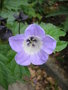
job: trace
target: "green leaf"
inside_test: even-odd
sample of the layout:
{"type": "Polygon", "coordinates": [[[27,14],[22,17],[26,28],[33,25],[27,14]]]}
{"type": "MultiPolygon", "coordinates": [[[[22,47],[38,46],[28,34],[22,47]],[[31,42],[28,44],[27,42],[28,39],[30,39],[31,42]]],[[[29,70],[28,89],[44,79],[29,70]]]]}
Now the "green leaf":
{"type": "Polygon", "coordinates": [[[29,26],[28,25],[27,23],[23,24],[21,22],[21,26],[20,30],[21,34],[24,33],[25,29],[29,26]]]}
{"type": "Polygon", "coordinates": [[[10,63],[11,61],[14,57],[16,53],[15,51],[14,53],[14,51],[10,49],[7,54],[7,57],[9,60],[10,63]]]}
{"type": "Polygon", "coordinates": [[[8,90],[8,86],[10,82],[11,83],[15,81],[15,79],[16,78],[12,77],[12,73],[11,72],[5,64],[5,63],[0,62],[0,85],[1,85],[7,90],[8,90]]]}
{"type": "MultiPolygon", "coordinates": [[[[7,66],[8,62],[9,62],[9,58],[5,57],[7,56],[2,53],[2,55],[0,52],[0,85],[2,86],[7,90],[8,90],[8,85],[16,80],[15,79],[14,77],[13,77],[11,72],[7,66]]],[[[6,52],[5,53],[7,53],[7,49],[6,52]]],[[[4,52],[4,50],[2,51],[4,52]]]]}
{"type": "Polygon", "coordinates": [[[62,29],[50,23],[47,24],[43,23],[39,24],[41,25],[41,26],[45,31],[45,33],[50,35],[57,40],[59,40],[60,35],[61,36],[65,36],[66,33],[65,32],[61,30],[62,29]]]}
{"type": "Polygon", "coordinates": [[[10,46],[7,44],[1,43],[0,46],[0,53],[6,56],[8,51],[10,50],[10,46]]]}
{"type": "MultiPolygon", "coordinates": [[[[13,25],[9,24],[6,25],[12,30],[12,31],[14,35],[18,34],[19,32],[18,31],[19,27],[19,23],[15,22],[14,23],[13,25]]],[[[22,24],[24,23],[20,23],[20,32],[21,34],[24,33],[25,30],[28,25],[26,24],[28,23],[22,24]]]]}
{"type": "Polygon", "coordinates": [[[15,80],[19,80],[23,81],[23,78],[21,77],[26,76],[30,76],[30,74],[28,68],[23,66],[18,65],[14,59],[15,55],[15,52],[11,50],[10,50],[7,55],[7,57],[11,59],[9,59],[9,61],[8,65],[7,65],[10,70],[12,74],[15,79],[15,80]],[[10,58],[10,57],[11,57],[12,58],[10,58]]]}
{"type": "Polygon", "coordinates": [[[8,62],[8,58],[2,54],[0,52],[0,62],[7,64],[8,62]]]}
{"type": "Polygon", "coordinates": [[[24,76],[28,76],[29,78],[30,74],[29,69],[26,67],[22,67],[22,72],[23,70],[22,75],[24,76]]]}
{"type": "Polygon", "coordinates": [[[57,52],[58,52],[62,50],[67,46],[67,42],[63,41],[59,41],[57,42],[57,46],[55,50],[57,52]]]}
{"type": "Polygon", "coordinates": [[[12,12],[14,11],[3,9],[5,10],[2,10],[0,14],[2,17],[7,18],[7,23],[8,23],[12,24],[14,20],[15,20],[13,16],[15,12],[12,12]]]}
{"type": "Polygon", "coordinates": [[[18,10],[19,9],[21,5],[28,5],[28,0],[5,0],[4,3],[4,8],[6,8],[10,10],[18,10]]]}
{"type": "Polygon", "coordinates": [[[64,31],[67,32],[68,30],[68,16],[63,24],[64,26],[64,31]]]}
{"type": "Polygon", "coordinates": [[[51,36],[55,39],[56,39],[57,44],[56,47],[55,52],[58,52],[62,50],[67,46],[67,42],[61,41],[59,39],[60,36],[65,36],[66,33],[65,32],[61,30],[62,29],[52,24],[48,23],[49,24],[42,23],[40,24],[45,31],[45,33],[51,36]]]}
{"type": "MultiPolygon", "coordinates": [[[[8,90],[8,85],[11,84],[15,82],[18,80],[18,81],[22,81],[22,82],[24,81],[22,77],[24,77],[24,76],[30,76],[29,70],[28,70],[28,67],[23,67],[23,66],[21,66],[16,63],[16,61],[14,59],[15,58],[15,55],[16,53],[13,50],[10,49],[9,50],[8,49],[7,50],[5,50],[5,52],[6,54],[3,53],[4,52],[4,49],[3,52],[0,53],[0,85],[3,86],[6,90],[8,90]],[[8,51],[7,51],[8,50],[8,51]]],[[[9,48],[9,47],[6,47],[9,48]]],[[[8,45],[7,45],[8,46],[8,45]]]]}
{"type": "Polygon", "coordinates": [[[7,71],[3,63],[0,62],[0,85],[4,87],[6,90],[8,88],[8,84],[6,78],[7,80],[7,75],[6,77],[7,72],[5,71],[7,71]]]}
{"type": "Polygon", "coordinates": [[[34,9],[32,8],[27,8],[26,14],[30,15],[28,16],[31,17],[36,17],[36,14],[34,9]]]}
{"type": "Polygon", "coordinates": [[[60,9],[50,13],[45,17],[47,18],[53,16],[64,15],[68,15],[68,9],[66,8],[64,9],[60,9]]]}

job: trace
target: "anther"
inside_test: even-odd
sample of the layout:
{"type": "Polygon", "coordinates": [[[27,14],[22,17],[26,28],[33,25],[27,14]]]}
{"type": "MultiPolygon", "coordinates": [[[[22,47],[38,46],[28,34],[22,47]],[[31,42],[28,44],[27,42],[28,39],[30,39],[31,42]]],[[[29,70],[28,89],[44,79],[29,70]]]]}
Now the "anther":
{"type": "Polygon", "coordinates": [[[29,46],[30,44],[28,41],[27,45],[29,46]]]}
{"type": "Polygon", "coordinates": [[[33,41],[34,37],[30,37],[30,40],[33,41]]]}
{"type": "Polygon", "coordinates": [[[28,40],[27,38],[26,42],[30,42],[29,38],[28,40]]]}
{"type": "Polygon", "coordinates": [[[32,41],[37,42],[37,40],[35,39],[32,41]]]}

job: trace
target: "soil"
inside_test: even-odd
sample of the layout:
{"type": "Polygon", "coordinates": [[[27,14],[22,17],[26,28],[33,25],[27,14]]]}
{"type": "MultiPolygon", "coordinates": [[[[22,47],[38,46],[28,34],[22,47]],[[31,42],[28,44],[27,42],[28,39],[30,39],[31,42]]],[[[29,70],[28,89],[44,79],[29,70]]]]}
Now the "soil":
{"type": "Polygon", "coordinates": [[[39,66],[33,66],[33,65],[29,67],[29,69],[31,74],[30,81],[33,87],[34,85],[35,89],[36,90],[63,90],[59,87],[61,86],[58,86],[57,82],[54,78],[47,74],[47,73],[44,68],[42,68],[39,66]]]}

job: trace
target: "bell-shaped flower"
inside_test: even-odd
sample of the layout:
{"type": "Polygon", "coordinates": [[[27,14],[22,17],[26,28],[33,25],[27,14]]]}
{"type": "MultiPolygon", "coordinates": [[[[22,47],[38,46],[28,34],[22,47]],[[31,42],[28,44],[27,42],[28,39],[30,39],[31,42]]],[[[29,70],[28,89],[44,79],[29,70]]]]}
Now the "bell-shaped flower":
{"type": "Polygon", "coordinates": [[[14,14],[15,20],[15,21],[22,22],[23,22],[29,17],[26,15],[21,11],[20,10],[19,15],[14,14]]]}
{"type": "Polygon", "coordinates": [[[31,64],[37,65],[41,65],[45,63],[48,59],[49,54],[53,54],[52,53],[54,50],[56,46],[56,40],[52,37],[48,35],[46,35],[44,30],[39,25],[35,24],[32,24],[28,26],[25,31],[24,34],[19,34],[15,36],[10,37],[9,39],[9,43],[12,49],[17,52],[16,57],[15,55],[15,59],[17,63],[18,64],[23,66],[27,66],[31,64]]]}

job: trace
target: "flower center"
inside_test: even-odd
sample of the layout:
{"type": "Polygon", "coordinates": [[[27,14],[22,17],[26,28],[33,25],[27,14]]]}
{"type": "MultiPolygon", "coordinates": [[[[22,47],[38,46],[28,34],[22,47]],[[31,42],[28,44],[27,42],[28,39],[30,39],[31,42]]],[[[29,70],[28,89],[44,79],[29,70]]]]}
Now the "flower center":
{"type": "Polygon", "coordinates": [[[24,39],[23,46],[24,50],[27,54],[32,55],[39,52],[42,46],[42,42],[40,38],[36,36],[37,37],[33,36],[30,36],[30,37],[25,40],[24,39]]]}

